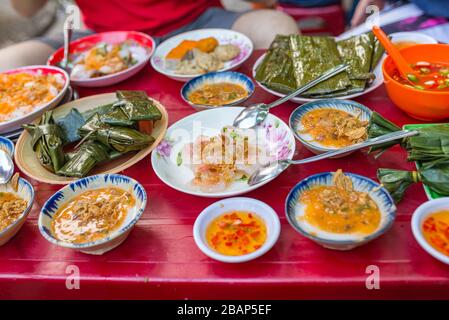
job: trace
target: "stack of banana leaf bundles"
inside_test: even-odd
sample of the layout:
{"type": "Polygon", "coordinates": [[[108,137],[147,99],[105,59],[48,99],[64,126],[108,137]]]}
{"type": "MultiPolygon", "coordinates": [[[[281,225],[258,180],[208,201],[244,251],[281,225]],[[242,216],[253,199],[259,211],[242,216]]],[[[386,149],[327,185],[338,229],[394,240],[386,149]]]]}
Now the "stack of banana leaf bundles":
{"type": "Polygon", "coordinates": [[[263,60],[256,70],[256,80],[274,91],[288,93],[311,81],[330,69],[340,64],[345,63],[349,65],[349,69],[313,87],[300,96],[310,98],[329,98],[352,94],[364,91],[367,85],[375,79],[373,72],[385,51],[372,33],[367,33],[338,41],[331,37],[320,36],[278,35],[273,42],[263,60]]]}
{"type": "Polygon", "coordinates": [[[143,149],[155,142],[151,134],[154,122],[161,119],[162,115],[159,110],[152,102],[143,91],[118,91],[116,95],[118,100],[114,103],[97,107],[84,113],[80,113],[77,109],[73,109],[64,117],[55,120],[51,111],[44,113],[38,125],[32,124],[23,126],[32,136],[32,145],[41,165],[48,170],[59,175],[74,177],[84,177],[99,163],[115,159],[127,153],[143,149]],[[64,152],[68,149],[75,144],[72,152],[64,152]]]}
{"type": "MultiPolygon", "coordinates": [[[[410,171],[382,168],[378,169],[377,174],[379,180],[390,193],[395,201],[398,202],[402,199],[405,192],[410,185],[414,183],[421,182],[435,192],[442,196],[449,196],[449,124],[445,123],[425,126],[418,129],[419,133],[418,135],[376,146],[371,148],[370,153],[377,153],[378,157],[385,151],[391,147],[398,144],[404,148],[407,152],[407,160],[419,163],[417,171],[410,171]]],[[[368,130],[368,135],[371,139],[388,133],[401,130],[402,129],[374,112],[372,116],[368,130]]]]}

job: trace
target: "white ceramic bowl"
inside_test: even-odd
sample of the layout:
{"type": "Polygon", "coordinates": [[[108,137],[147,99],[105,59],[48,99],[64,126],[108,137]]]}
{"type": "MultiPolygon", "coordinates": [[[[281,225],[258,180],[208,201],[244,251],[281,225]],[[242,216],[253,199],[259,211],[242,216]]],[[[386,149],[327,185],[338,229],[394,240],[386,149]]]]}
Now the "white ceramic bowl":
{"type": "Polygon", "coordinates": [[[167,68],[165,62],[165,58],[167,54],[184,40],[198,40],[209,37],[213,37],[217,39],[220,45],[225,44],[232,44],[238,46],[240,49],[240,54],[230,61],[225,62],[224,66],[225,67],[217,71],[222,71],[235,70],[249,58],[253,51],[253,43],[248,37],[243,34],[236,31],[225,29],[200,29],[182,33],[166,40],[159,45],[151,59],[151,64],[155,70],[164,75],[175,80],[184,82],[193,79],[201,74],[189,75],[181,75],[174,72],[174,70],[167,68]]]}
{"type": "Polygon", "coordinates": [[[434,248],[430,245],[424,237],[422,233],[422,225],[424,221],[429,215],[441,210],[449,210],[449,197],[445,197],[437,199],[428,201],[419,206],[415,211],[412,217],[411,224],[413,234],[415,238],[421,247],[428,253],[432,256],[445,264],[449,265],[449,256],[445,255],[434,248]]]}
{"type": "Polygon", "coordinates": [[[393,33],[389,35],[391,37],[391,41],[394,43],[401,42],[413,42],[419,44],[437,44],[438,42],[437,40],[425,34],[417,32],[396,32],[398,33],[393,33]]]}
{"type": "Polygon", "coordinates": [[[17,234],[23,225],[33,205],[34,201],[34,190],[31,184],[23,178],[19,178],[17,191],[14,190],[10,184],[0,184],[0,192],[8,192],[12,193],[21,198],[27,201],[27,207],[23,213],[18,217],[16,221],[0,232],[0,247],[6,243],[13,237],[17,234]]]}
{"type": "Polygon", "coordinates": [[[271,249],[278,240],[280,233],[280,222],[277,213],[268,205],[261,201],[244,197],[238,197],[217,201],[203,210],[194,223],[193,232],[195,242],[199,248],[203,253],[211,258],[222,262],[233,263],[239,263],[253,260],[263,255],[271,249]],[[257,250],[249,254],[238,256],[232,256],[224,255],[219,253],[209,246],[205,236],[207,228],[212,221],[217,217],[223,214],[235,210],[239,210],[253,212],[265,222],[267,229],[267,238],[264,244],[257,250]]]}
{"type": "Polygon", "coordinates": [[[57,74],[61,76],[64,80],[64,84],[62,88],[56,96],[51,101],[42,104],[38,106],[31,112],[23,116],[15,118],[5,122],[0,122],[0,134],[10,132],[21,128],[22,125],[32,122],[34,119],[38,118],[46,111],[58,105],[59,103],[64,97],[69,86],[69,77],[67,73],[63,70],[57,67],[51,66],[36,65],[34,66],[28,66],[6,71],[1,73],[9,74],[22,73],[27,73],[34,74],[38,72],[42,72],[44,74],[57,74]]]}
{"type": "Polygon", "coordinates": [[[51,196],[42,207],[38,222],[39,230],[46,240],[61,247],[69,248],[90,254],[99,255],[111,250],[118,246],[126,239],[130,232],[141,216],[146,206],[147,198],[145,190],[138,182],[126,176],[115,174],[101,174],[80,179],[67,185],[51,196]],[[117,187],[131,193],[136,201],[135,206],[130,209],[124,221],[120,227],[112,232],[106,237],[93,242],[78,244],[66,242],[56,239],[51,232],[51,224],[53,217],[58,211],[60,207],[78,195],[89,190],[109,187],[117,187]]]}
{"type": "Polygon", "coordinates": [[[367,243],[383,234],[390,228],[394,221],[396,216],[396,207],[393,200],[387,190],[374,181],[365,177],[355,174],[345,172],[345,175],[350,177],[356,191],[368,193],[372,199],[377,205],[381,214],[381,220],[379,225],[373,233],[367,235],[355,234],[340,234],[324,231],[299,218],[305,215],[305,207],[299,200],[303,192],[315,186],[324,185],[333,185],[333,172],[325,172],[313,175],[301,181],[292,189],[287,197],[285,207],[287,220],[294,229],[299,233],[326,248],[337,250],[349,250],[367,243]]]}
{"type": "Polygon", "coordinates": [[[205,74],[192,79],[185,83],[181,90],[181,96],[185,102],[189,104],[198,111],[219,107],[228,106],[239,105],[251,97],[254,92],[255,85],[249,77],[241,73],[232,71],[225,71],[223,72],[214,72],[205,74]],[[188,98],[191,93],[205,85],[215,84],[219,84],[221,83],[229,83],[242,86],[246,90],[248,94],[244,97],[230,103],[222,105],[206,105],[196,104],[189,100],[188,98]]]}
{"type": "MultiPolygon", "coordinates": [[[[319,109],[331,109],[344,111],[355,116],[360,113],[360,120],[369,121],[371,117],[372,111],[368,108],[361,104],[351,100],[329,99],[320,100],[309,102],[296,108],[291,114],[289,120],[289,125],[295,136],[307,149],[316,154],[321,154],[326,152],[335,150],[339,148],[327,146],[323,145],[316,141],[308,134],[299,132],[304,129],[301,122],[303,118],[308,112],[319,109]]],[[[338,158],[346,156],[353,152],[349,152],[334,158],[338,158]]]]}

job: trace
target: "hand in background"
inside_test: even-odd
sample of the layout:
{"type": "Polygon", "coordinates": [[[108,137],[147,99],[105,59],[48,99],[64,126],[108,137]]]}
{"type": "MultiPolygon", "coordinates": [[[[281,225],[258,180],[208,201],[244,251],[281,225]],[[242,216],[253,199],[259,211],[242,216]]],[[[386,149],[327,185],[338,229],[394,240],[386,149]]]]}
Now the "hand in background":
{"type": "Polygon", "coordinates": [[[355,27],[364,22],[367,16],[366,9],[368,6],[373,5],[377,6],[381,11],[385,5],[385,0],[360,0],[356,8],[352,19],[351,20],[351,27],[355,27]]]}

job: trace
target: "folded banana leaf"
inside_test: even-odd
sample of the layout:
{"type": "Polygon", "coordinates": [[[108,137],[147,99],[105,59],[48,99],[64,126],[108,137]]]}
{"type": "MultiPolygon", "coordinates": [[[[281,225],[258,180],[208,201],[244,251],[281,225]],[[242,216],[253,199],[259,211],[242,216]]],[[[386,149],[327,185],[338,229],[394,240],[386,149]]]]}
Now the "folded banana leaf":
{"type": "Polygon", "coordinates": [[[377,174],[379,180],[392,196],[396,203],[402,200],[405,192],[412,183],[422,182],[422,183],[443,196],[449,196],[449,159],[441,159],[422,163],[420,168],[416,171],[408,171],[382,168],[378,169],[377,174]]]}
{"type": "Polygon", "coordinates": [[[134,121],[129,119],[127,115],[125,114],[121,108],[115,107],[114,107],[107,113],[101,115],[100,118],[102,122],[113,126],[122,126],[131,127],[135,125],[137,123],[134,121]]]}
{"type": "Polygon", "coordinates": [[[115,107],[119,107],[128,118],[128,119],[132,121],[147,120],[160,120],[163,116],[159,110],[148,97],[144,91],[123,91],[117,91],[116,94],[119,101],[113,105],[115,107]]]}
{"type": "Polygon", "coordinates": [[[43,114],[38,125],[30,124],[22,126],[31,134],[32,138],[31,144],[41,165],[51,172],[57,172],[64,164],[65,160],[63,148],[63,134],[59,126],[54,121],[52,111],[48,111],[43,114]]]}
{"type": "Polygon", "coordinates": [[[55,120],[57,124],[60,128],[63,133],[64,145],[72,143],[77,141],[81,139],[78,133],[78,129],[86,122],[82,114],[74,107],[66,116],[56,119],[55,120]]]}
{"type": "Polygon", "coordinates": [[[90,110],[86,111],[82,113],[83,116],[86,121],[91,118],[94,114],[98,114],[101,116],[110,112],[113,110],[113,106],[116,102],[108,104],[102,105],[101,105],[90,110]]]}
{"type": "Polygon", "coordinates": [[[110,149],[106,146],[99,142],[90,140],[85,142],[73,153],[69,156],[69,160],[66,162],[64,166],[57,171],[57,174],[72,177],[76,177],[80,178],[85,176],[99,163],[110,159],[109,155],[110,149]]]}
{"type": "Polygon", "coordinates": [[[350,87],[347,91],[348,94],[353,93],[360,92],[364,90],[367,84],[367,79],[371,69],[371,62],[373,54],[373,33],[369,34],[363,34],[339,41],[337,44],[338,51],[344,63],[348,64],[349,68],[348,72],[351,83],[350,87]]]}
{"type": "Polygon", "coordinates": [[[257,68],[255,78],[257,81],[276,91],[283,93],[288,93],[298,88],[293,70],[293,63],[290,55],[289,36],[277,35],[275,39],[272,43],[265,57],[261,63],[257,68]]]}
{"type": "Polygon", "coordinates": [[[85,139],[95,140],[102,143],[112,149],[122,153],[138,150],[142,149],[153,143],[155,139],[151,136],[140,132],[132,128],[116,126],[111,126],[102,122],[99,115],[95,113],[79,130],[79,135],[85,139]]]}
{"type": "MultiPolygon", "coordinates": [[[[297,87],[304,85],[322,74],[326,71],[342,63],[342,60],[338,51],[336,41],[331,37],[318,37],[308,36],[290,35],[290,45],[291,55],[294,67],[294,73],[297,87]]],[[[313,87],[306,92],[303,96],[318,94],[327,94],[340,91],[348,88],[351,84],[348,73],[343,72],[313,87]]]]}
{"type": "MultiPolygon", "coordinates": [[[[449,124],[445,123],[443,124],[438,124],[430,125],[417,129],[420,133],[414,136],[374,146],[370,148],[369,153],[379,151],[378,156],[388,149],[397,144],[398,144],[407,150],[408,154],[407,161],[432,161],[444,158],[449,158],[449,124]]],[[[402,129],[386,119],[376,112],[373,112],[370,121],[370,123],[367,130],[369,139],[381,136],[385,134],[401,130],[402,129]]]]}

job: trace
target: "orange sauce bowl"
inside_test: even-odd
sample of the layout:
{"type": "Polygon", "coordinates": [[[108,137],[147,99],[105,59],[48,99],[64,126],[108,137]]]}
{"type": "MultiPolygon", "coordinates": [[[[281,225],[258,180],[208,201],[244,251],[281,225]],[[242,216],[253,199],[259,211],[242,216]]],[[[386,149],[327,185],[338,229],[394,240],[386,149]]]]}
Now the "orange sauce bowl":
{"type": "MultiPolygon", "coordinates": [[[[382,66],[382,71],[384,78],[384,82],[388,95],[395,105],[412,117],[424,121],[437,121],[449,118],[449,90],[443,91],[439,91],[421,90],[405,86],[392,78],[392,74],[396,67],[390,56],[386,56],[382,66]]],[[[449,63],[449,45],[443,44],[424,44],[409,47],[399,50],[407,61],[414,63],[420,61],[436,62],[445,63],[449,63]]]]}

